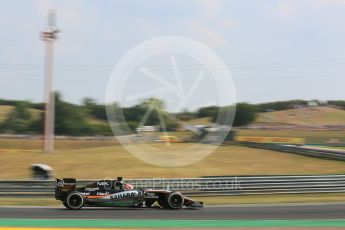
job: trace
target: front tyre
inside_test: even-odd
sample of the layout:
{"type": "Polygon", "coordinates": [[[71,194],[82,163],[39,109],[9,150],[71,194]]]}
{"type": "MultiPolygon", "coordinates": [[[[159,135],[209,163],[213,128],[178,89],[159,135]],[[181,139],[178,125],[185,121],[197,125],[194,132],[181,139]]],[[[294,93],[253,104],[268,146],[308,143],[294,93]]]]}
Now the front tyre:
{"type": "Polygon", "coordinates": [[[66,208],[73,210],[77,210],[81,209],[84,203],[84,200],[82,195],[78,192],[71,192],[66,198],[66,199],[63,203],[66,208]]]}
{"type": "Polygon", "coordinates": [[[177,192],[173,192],[169,194],[167,198],[167,204],[168,208],[173,209],[181,209],[183,207],[184,203],[184,198],[182,194],[177,192]]]}

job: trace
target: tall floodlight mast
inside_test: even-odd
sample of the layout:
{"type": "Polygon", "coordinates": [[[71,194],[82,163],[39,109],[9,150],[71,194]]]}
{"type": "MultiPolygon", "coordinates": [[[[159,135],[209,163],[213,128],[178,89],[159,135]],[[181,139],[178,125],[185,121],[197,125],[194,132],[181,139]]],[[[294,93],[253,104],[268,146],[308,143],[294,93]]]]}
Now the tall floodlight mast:
{"type": "Polygon", "coordinates": [[[44,135],[44,152],[54,152],[54,124],[55,102],[55,96],[52,90],[53,86],[53,44],[57,37],[57,33],[60,31],[56,28],[55,21],[56,14],[54,10],[50,10],[48,17],[48,24],[45,28],[41,33],[41,37],[45,44],[45,67],[44,71],[45,79],[44,88],[45,110],[44,135]]]}

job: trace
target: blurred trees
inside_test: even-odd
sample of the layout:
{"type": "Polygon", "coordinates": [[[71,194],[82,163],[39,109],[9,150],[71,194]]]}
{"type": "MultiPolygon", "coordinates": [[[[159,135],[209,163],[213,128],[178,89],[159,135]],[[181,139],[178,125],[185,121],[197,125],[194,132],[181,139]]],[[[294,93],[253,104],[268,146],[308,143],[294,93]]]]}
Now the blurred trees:
{"type": "Polygon", "coordinates": [[[31,120],[31,113],[29,110],[29,103],[20,101],[22,102],[16,102],[14,108],[8,115],[4,122],[1,124],[0,129],[3,132],[9,133],[13,134],[18,133],[24,134],[29,132],[29,128],[31,120]]]}
{"type": "Polygon", "coordinates": [[[84,110],[75,105],[65,102],[61,100],[61,96],[58,92],[55,95],[55,134],[60,135],[64,135],[81,136],[88,135],[92,134],[92,128],[88,126],[86,121],[87,115],[84,110]]]}
{"type": "MultiPolygon", "coordinates": [[[[55,134],[60,135],[82,136],[99,135],[113,135],[106,121],[94,124],[88,121],[90,114],[94,115],[97,111],[101,111],[98,116],[106,119],[105,107],[89,101],[83,106],[76,105],[63,101],[60,94],[56,92],[55,97],[55,134]]],[[[17,134],[42,134],[44,126],[44,106],[43,104],[20,101],[10,101],[0,100],[0,104],[14,106],[13,110],[9,113],[4,121],[0,125],[0,133],[17,134]],[[39,114],[35,119],[32,115],[32,109],[34,109],[39,114]]]]}
{"type": "Polygon", "coordinates": [[[175,114],[176,117],[181,120],[184,121],[192,120],[193,119],[198,118],[198,114],[196,113],[191,112],[186,109],[185,108],[182,112],[175,114]]]}
{"type": "Polygon", "coordinates": [[[235,126],[243,126],[248,124],[254,121],[256,113],[257,113],[257,106],[246,103],[239,103],[235,106],[228,106],[222,107],[212,106],[204,108],[199,109],[198,113],[199,117],[210,117],[212,121],[212,122],[217,123],[221,125],[231,125],[232,120],[233,121],[232,125],[235,126]]]}
{"type": "Polygon", "coordinates": [[[328,104],[336,106],[342,107],[342,109],[345,109],[345,101],[338,100],[334,100],[332,101],[328,101],[328,104]]]}
{"type": "Polygon", "coordinates": [[[243,126],[248,124],[254,121],[256,115],[257,109],[258,108],[254,105],[249,104],[245,103],[238,103],[236,107],[236,112],[233,124],[233,126],[243,126]]]}
{"type": "Polygon", "coordinates": [[[82,107],[87,110],[86,112],[91,116],[95,118],[103,120],[107,120],[107,116],[105,107],[106,106],[97,104],[95,100],[90,98],[85,98],[83,101],[83,105],[82,107]]]}
{"type": "Polygon", "coordinates": [[[132,131],[135,131],[139,124],[149,126],[156,126],[160,129],[166,129],[170,131],[174,131],[178,125],[174,120],[168,118],[168,112],[164,110],[165,106],[164,102],[162,100],[155,98],[148,98],[138,105],[122,108],[123,113],[125,120],[132,131]]]}
{"type": "Polygon", "coordinates": [[[308,103],[308,101],[300,100],[290,100],[288,101],[281,101],[265,103],[258,104],[257,107],[259,112],[265,112],[268,110],[272,110],[277,111],[290,109],[295,108],[293,107],[297,105],[302,106],[306,106],[308,103]]]}
{"type": "MultiPolygon", "coordinates": [[[[152,125],[157,127],[162,130],[165,127],[169,131],[174,131],[179,127],[178,119],[187,123],[192,119],[208,117],[215,123],[228,125],[233,119],[233,126],[243,126],[253,122],[257,113],[259,112],[284,110],[307,105],[309,101],[299,100],[294,100],[279,102],[263,103],[255,105],[244,103],[238,103],[236,107],[236,113],[233,112],[234,106],[218,107],[220,106],[210,106],[201,108],[197,111],[191,111],[185,110],[179,113],[172,114],[166,111],[164,102],[156,98],[148,98],[139,104],[129,107],[121,107],[116,105],[120,112],[124,117],[123,121],[134,132],[139,125],[152,125]],[[151,111],[149,116],[145,116],[148,110],[151,111]],[[142,124],[143,119],[145,120],[142,124]]],[[[60,135],[85,136],[98,135],[113,135],[108,123],[105,105],[98,104],[93,98],[85,98],[80,105],[69,103],[63,100],[60,94],[56,92],[55,113],[55,134],[60,135]]],[[[0,133],[19,134],[42,134],[44,122],[44,103],[33,103],[26,101],[0,99],[0,105],[12,106],[10,112],[5,117],[1,117],[0,128],[0,133]]],[[[345,109],[345,101],[328,101],[328,105],[336,106],[345,109]]]]}
{"type": "Polygon", "coordinates": [[[208,107],[200,108],[197,113],[198,117],[202,118],[203,117],[210,117],[214,118],[218,113],[220,108],[217,106],[210,106],[208,107]]]}

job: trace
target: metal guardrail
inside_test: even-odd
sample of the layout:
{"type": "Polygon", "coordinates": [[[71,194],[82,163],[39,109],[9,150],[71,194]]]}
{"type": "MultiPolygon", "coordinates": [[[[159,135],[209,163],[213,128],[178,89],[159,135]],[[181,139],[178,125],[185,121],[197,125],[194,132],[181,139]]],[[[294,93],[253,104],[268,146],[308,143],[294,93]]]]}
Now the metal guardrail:
{"type": "MultiPolygon", "coordinates": [[[[125,183],[131,183],[137,188],[167,189],[180,191],[187,195],[200,196],[218,196],[239,195],[262,194],[289,194],[312,193],[334,193],[345,192],[345,175],[314,175],[312,176],[249,176],[227,177],[199,178],[152,179],[128,179],[125,183]]],[[[55,181],[22,181],[18,180],[12,181],[6,181],[0,181],[0,196],[14,196],[37,197],[52,197],[54,192],[55,185],[55,181]]],[[[95,181],[93,180],[81,180],[77,182],[77,186],[83,186],[95,181]]]]}
{"type": "Polygon", "coordinates": [[[265,143],[242,142],[241,142],[240,145],[243,145],[247,147],[266,149],[271,150],[285,152],[302,155],[310,157],[314,157],[333,160],[338,160],[345,161],[345,151],[341,150],[322,149],[318,148],[313,148],[302,146],[273,144],[265,143]]]}

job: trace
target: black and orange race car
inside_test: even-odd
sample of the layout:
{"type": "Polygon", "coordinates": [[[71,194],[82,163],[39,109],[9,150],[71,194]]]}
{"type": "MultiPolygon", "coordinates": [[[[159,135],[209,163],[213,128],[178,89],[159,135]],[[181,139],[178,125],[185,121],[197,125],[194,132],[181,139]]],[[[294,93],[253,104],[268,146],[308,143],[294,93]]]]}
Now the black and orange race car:
{"type": "Polygon", "coordinates": [[[68,178],[56,179],[55,196],[56,200],[61,200],[64,206],[69,209],[76,210],[80,209],[83,207],[138,207],[136,208],[145,207],[153,207],[154,203],[157,202],[159,206],[155,206],[167,209],[181,209],[183,206],[196,208],[203,207],[203,202],[199,202],[182,195],[180,192],[165,190],[143,189],[136,189],[130,184],[123,183],[122,177],[118,177],[117,180],[101,180],[79,188],[76,187],[76,179],[68,178]]]}

